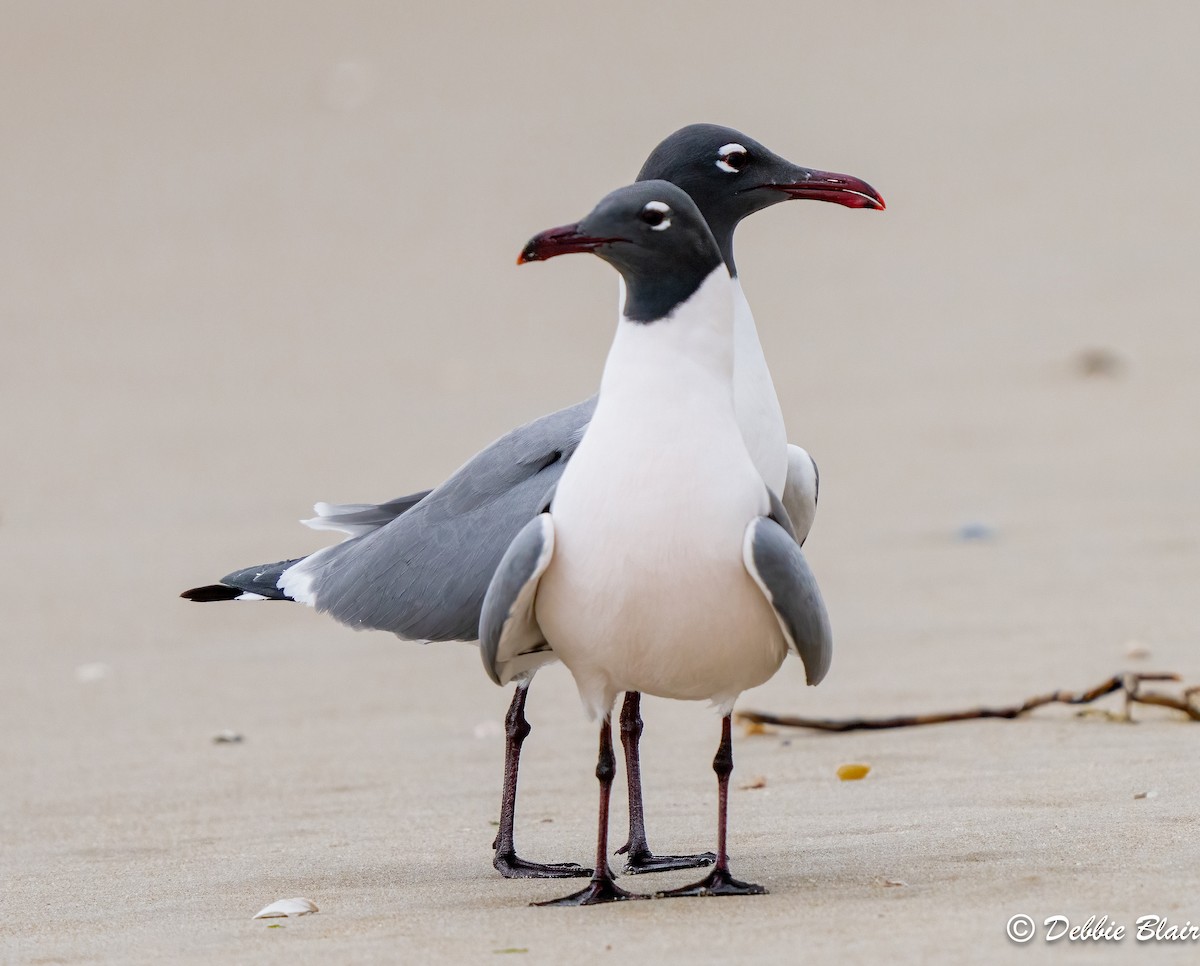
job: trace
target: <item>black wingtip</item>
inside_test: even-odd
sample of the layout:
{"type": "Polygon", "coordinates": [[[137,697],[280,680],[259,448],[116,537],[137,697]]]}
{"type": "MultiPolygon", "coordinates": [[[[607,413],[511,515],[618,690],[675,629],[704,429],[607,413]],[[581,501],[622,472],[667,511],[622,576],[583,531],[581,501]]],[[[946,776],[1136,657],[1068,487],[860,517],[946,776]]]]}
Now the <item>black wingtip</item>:
{"type": "Polygon", "coordinates": [[[245,592],[240,589],[223,584],[212,584],[186,590],[180,594],[181,598],[197,602],[207,602],[235,600],[245,592]]]}

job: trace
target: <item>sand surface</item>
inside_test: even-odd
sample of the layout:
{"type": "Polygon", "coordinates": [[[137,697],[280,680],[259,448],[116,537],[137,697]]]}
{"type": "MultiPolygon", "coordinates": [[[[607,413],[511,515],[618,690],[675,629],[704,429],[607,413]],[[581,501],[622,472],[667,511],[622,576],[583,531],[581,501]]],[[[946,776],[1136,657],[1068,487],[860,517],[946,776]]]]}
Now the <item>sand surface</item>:
{"type": "MultiPolygon", "coordinates": [[[[502,881],[490,867],[508,693],[492,686],[471,646],[417,646],[344,629],[295,605],[186,605],[177,592],[239,566],[301,554],[324,542],[295,523],[315,500],[382,500],[434,483],[501,431],[593,392],[611,333],[615,279],[599,261],[580,258],[516,270],[512,261],[531,233],[582,216],[604,192],[633,178],[650,146],[681,124],[706,119],[739,127],[798,162],[863,176],[888,198],[885,215],[814,204],[777,206],[741,229],[738,258],[795,440],[822,465],[822,504],[808,550],[833,616],[838,650],[828,682],[812,691],[794,661],[741,707],[827,715],[930,711],[1091,685],[1126,667],[1173,670],[1200,684],[1200,247],[1199,6],[1184,2],[524,4],[3,2],[0,39],[0,615],[0,961],[17,963],[854,962],[1195,961],[1198,944],[1012,945],[1004,928],[1011,915],[1200,920],[1200,728],[1147,709],[1136,726],[1050,710],[1020,723],[982,722],[879,734],[758,736],[737,741],[731,831],[734,872],[771,888],[764,899],[650,902],[581,910],[530,909],[563,884],[502,881]],[[322,911],[274,930],[250,917],[272,899],[309,896],[322,911]],[[1114,352],[1117,372],[1084,376],[1077,357],[1093,347],[1114,352]],[[866,781],[840,784],[833,771],[847,760],[874,765],[866,781]],[[991,528],[988,540],[958,539],[972,522],[991,528]],[[1147,661],[1125,656],[1131,638],[1150,647],[1147,661]],[[242,744],[213,744],[223,728],[245,735],[242,744]]],[[[540,676],[532,696],[517,844],[532,858],[588,861],[595,822],[594,734],[562,669],[540,676]]],[[[717,721],[706,708],[647,701],[645,759],[651,843],[665,852],[712,847],[717,721]]]]}

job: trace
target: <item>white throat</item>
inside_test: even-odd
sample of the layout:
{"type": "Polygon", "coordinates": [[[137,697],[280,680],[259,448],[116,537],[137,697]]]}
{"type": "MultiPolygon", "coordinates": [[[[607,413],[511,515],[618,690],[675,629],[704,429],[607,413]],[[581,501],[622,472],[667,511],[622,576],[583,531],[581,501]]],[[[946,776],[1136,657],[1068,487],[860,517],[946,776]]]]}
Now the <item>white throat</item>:
{"type": "Polygon", "coordinates": [[[629,320],[622,314],[601,381],[600,401],[636,386],[642,391],[657,395],[669,386],[687,384],[696,379],[724,398],[731,397],[734,364],[732,284],[726,268],[720,263],[687,300],[676,307],[668,317],[648,323],[629,320]]]}

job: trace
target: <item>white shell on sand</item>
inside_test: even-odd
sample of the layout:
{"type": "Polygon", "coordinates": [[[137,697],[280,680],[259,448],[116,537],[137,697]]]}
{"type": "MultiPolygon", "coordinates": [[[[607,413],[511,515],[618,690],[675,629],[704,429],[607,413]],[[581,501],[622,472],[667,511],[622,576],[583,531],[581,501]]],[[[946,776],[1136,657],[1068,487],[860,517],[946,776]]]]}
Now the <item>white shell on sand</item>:
{"type": "Polygon", "coordinates": [[[113,669],[107,664],[100,662],[79,665],[75,670],[75,679],[81,683],[93,683],[110,677],[113,669]]]}
{"type": "Polygon", "coordinates": [[[318,912],[318,908],[311,900],[300,897],[286,899],[282,899],[270,904],[257,913],[253,918],[258,919],[301,916],[318,912]]]}
{"type": "Polygon", "coordinates": [[[504,734],[504,726],[495,720],[485,720],[476,724],[473,729],[473,734],[475,738],[482,739],[499,737],[504,734]]]}

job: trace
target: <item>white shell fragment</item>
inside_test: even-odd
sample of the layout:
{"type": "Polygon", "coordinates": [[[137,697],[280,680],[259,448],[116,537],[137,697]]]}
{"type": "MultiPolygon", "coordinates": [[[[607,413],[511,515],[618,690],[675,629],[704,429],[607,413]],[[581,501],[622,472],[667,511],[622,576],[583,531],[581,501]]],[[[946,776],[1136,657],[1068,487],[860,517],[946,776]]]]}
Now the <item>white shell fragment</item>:
{"type": "Polygon", "coordinates": [[[93,683],[110,677],[113,669],[107,664],[100,662],[95,662],[77,666],[75,670],[76,680],[81,683],[93,683]]]}
{"type": "Polygon", "coordinates": [[[476,739],[488,739],[502,736],[504,733],[504,727],[499,722],[492,720],[485,720],[476,724],[473,729],[473,734],[476,739]]]}
{"type": "Polygon", "coordinates": [[[1150,649],[1144,642],[1137,640],[1129,640],[1125,646],[1125,656],[1131,659],[1138,660],[1147,660],[1151,655],[1150,649]]]}
{"type": "Polygon", "coordinates": [[[299,897],[287,899],[282,899],[268,905],[256,914],[252,919],[259,919],[302,916],[318,912],[318,907],[310,899],[299,897]]]}
{"type": "Polygon", "coordinates": [[[226,729],[214,735],[212,739],[213,743],[218,744],[234,744],[243,742],[244,736],[237,732],[226,729]]]}

